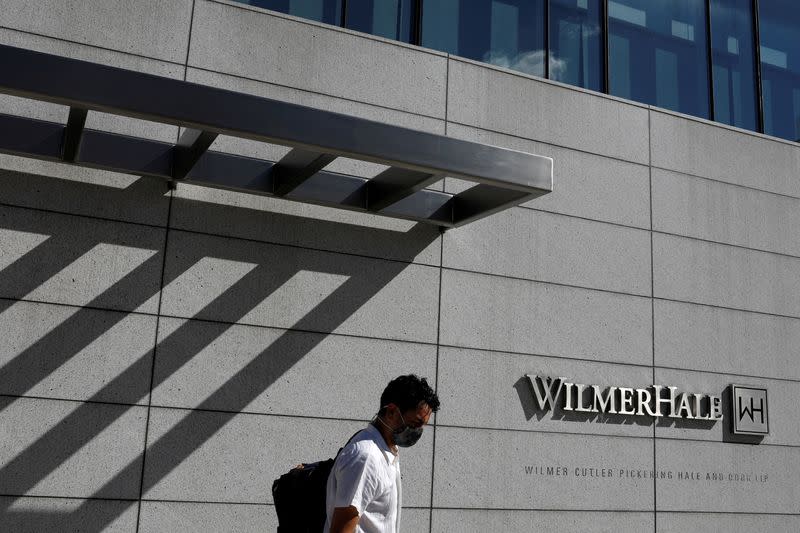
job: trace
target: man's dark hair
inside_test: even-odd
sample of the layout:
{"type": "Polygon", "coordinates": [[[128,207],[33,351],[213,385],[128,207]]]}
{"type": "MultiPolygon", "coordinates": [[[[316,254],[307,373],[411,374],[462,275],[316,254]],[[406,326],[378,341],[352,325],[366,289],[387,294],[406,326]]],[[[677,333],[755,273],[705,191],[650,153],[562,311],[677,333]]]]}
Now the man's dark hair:
{"type": "Polygon", "coordinates": [[[401,411],[405,411],[416,408],[423,402],[429,406],[433,412],[437,412],[440,406],[440,402],[437,395],[429,385],[425,378],[421,378],[413,374],[398,377],[389,382],[382,394],[380,400],[380,414],[383,414],[385,406],[392,403],[398,406],[401,411]]]}

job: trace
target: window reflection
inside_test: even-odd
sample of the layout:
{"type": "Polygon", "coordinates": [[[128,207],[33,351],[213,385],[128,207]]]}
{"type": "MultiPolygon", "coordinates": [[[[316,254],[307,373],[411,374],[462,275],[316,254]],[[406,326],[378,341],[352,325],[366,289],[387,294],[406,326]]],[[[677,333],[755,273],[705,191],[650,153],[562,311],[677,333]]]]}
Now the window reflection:
{"type": "Polygon", "coordinates": [[[550,34],[549,77],[555,80],[598,91],[603,91],[604,53],[604,41],[602,33],[602,0],[550,0],[549,27],[550,34]]]}
{"type": "Polygon", "coordinates": [[[405,42],[412,42],[412,22],[413,0],[347,0],[345,27],[355,30],[405,42]]]}
{"type": "Polygon", "coordinates": [[[540,76],[544,76],[544,0],[437,0],[423,2],[422,27],[422,46],[540,76]]]}
{"type": "Polygon", "coordinates": [[[335,25],[341,25],[342,0],[241,0],[243,3],[276,11],[308,19],[335,25]]]}
{"type": "Polygon", "coordinates": [[[643,0],[238,0],[248,4],[388,38],[416,44],[503,67],[634,100],[752,130],[762,129],[765,133],[800,142],[800,9],[794,0],[643,0]],[[608,37],[604,33],[604,10],[608,18],[608,37]],[[754,5],[758,6],[759,27],[757,32],[754,5]],[[709,70],[708,25],[711,31],[709,70]],[[756,34],[761,38],[756,49],[756,34]]]}
{"type": "Polygon", "coordinates": [[[712,63],[713,67],[714,106],[714,119],[724,123],[753,130],[758,129],[757,108],[757,85],[755,69],[754,24],[751,0],[711,0],[712,63]]]}
{"type": "Polygon", "coordinates": [[[760,46],[765,133],[800,142],[800,11],[795,0],[759,0],[760,33],[760,46]]]}
{"type": "Polygon", "coordinates": [[[701,0],[608,0],[609,28],[609,92],[618,96],[697,116],[709,118],[709,89],[706,32],[705,1],[701,0]]]}

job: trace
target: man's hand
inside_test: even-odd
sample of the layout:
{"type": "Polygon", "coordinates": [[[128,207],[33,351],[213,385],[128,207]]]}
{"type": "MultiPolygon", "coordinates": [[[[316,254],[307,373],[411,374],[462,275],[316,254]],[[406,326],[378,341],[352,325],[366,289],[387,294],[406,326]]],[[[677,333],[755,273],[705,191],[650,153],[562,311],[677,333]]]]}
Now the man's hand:
{"type": "Polygon", "coordinates": [[[331,521],[330,533],[354,533],[359,519],[359,515],[357,509],[352,506],[347,507],[339,507],[335,508],[331,521]]]}

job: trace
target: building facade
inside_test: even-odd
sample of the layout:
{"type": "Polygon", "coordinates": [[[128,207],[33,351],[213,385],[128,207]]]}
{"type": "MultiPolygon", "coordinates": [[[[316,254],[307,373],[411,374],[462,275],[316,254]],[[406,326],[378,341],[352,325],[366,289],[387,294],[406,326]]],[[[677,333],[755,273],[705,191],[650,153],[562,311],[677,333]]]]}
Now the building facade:
{"type": "MultiPolygon", "coordinates": [[[[270,531],[277,527],[270,489],[273,480],[297,463],[329,457],[377,411],[380,391],[396,375],[415,372],[435,384],[443,405],[418,445],[403,451],[403,529],[412,532],[513,531],[798,531],[800,521],[800,296],[800,144],[486,63],[227,0],[4,2],[0,13],[0,43],[279,100],[553,158],[553,193],[443,234],[434,226],[267,197],[160,180],[0,154],[0,339],[0,531],[270,531]],[[672,387],[691,404],[671,418],[639,415],[636,394],[656,394],[653,385],[672,387]],[[732,423],[761,420],[767,407],[766,435],[735,436],[732,423]],[[602,409],[578,384],[614,390],[616,406],[602,409]],[[711,396],[721,399],[722,421],[710,417],[711,396]],[[733,384],[758,390],[739,404],[733,384]],[[551,407],[540,400],[560,385],[560,394],[551,407]]],[[[86,128],[173,143],[180,137],[176,126],[89,112],[86,128]]],[[[68,109],[15,96],[0,97],[0,113],[66,123],[68,109]]],[[[288,149],[220,135],[213,149],[278,161],[288,149]]],[[[372,177],[382,166],[340,157],[327,170],[372,177]]],[[[468,185],[446,177],[430,188],[455,193],[468,185]]]]}
{"type": "Polygon", "coordinates": [[[636,101],[795,141],[800,140],[800,57],[796,44],[800,38],[800,16],[791,0],[393,0],[240,0],[241,2],[429,48],[636,101]]]}

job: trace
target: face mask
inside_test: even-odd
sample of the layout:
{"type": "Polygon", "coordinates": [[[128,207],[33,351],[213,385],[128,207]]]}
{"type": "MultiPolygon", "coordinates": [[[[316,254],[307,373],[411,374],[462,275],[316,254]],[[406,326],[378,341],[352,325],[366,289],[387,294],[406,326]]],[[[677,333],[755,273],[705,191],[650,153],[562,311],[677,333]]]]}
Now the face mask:
{"type": "MultiPolygon", "coordinates": [[[[413,428],[407,425],[404,420],[402,413],[400,413],[401,419],[404,425],[396,429],[392,429],[392,435],[395,444],[400,447],[410,447],[417,443],[421,437],[423,432],[423,427],[413,428]]],[[[386,427],[391,429],[379,416],[378,419],[386,427]]]]}

